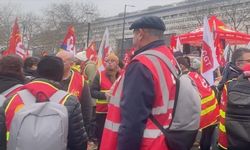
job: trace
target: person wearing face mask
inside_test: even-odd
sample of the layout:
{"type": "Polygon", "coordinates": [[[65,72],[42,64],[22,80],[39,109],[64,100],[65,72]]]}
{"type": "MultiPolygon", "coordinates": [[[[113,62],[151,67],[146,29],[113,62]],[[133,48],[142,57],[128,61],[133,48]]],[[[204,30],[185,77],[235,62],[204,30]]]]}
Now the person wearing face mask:
{"type": "Polygon", "coordinates": [[[97,132],[97,136],[98,142],[100,142],[102,137],[102,134],[106,117],[106,115],[108,111],[108,100],[110,96],[110,88],[111,88],[113,84],[119,76],[119,65],[118,67],[119,60],[117,56],[113,53],[111,53],[105,58],[105,62],[104,66],[105,68],[103,71],[99,71],[96,75],[91,86],[91,93],[92,97],[96,99],[96,118],[97,132]]]}
{"type": "Polygon", "coordinates": [[[79,73],[71,69],[74,63],[74,57],[73,53],[66,51],[62,50],[57,53],[56,56],[62,59],[64,64],[64,71],[62,80],[60,82],[61,86],[62,84],[62,89],[68,92],[77,97],[81,105],[82,114],[85,127],[89,135],[89,129],[91,125],[92,113],[92,104],[90,92],[89,87],[86,81],[83,76],[79,73]]]}
{"type": "MultiPolygon", "coordinates": [[[[231,149],[241,149],[239,148],[232,148],[228,142],[227,132],[227,128],[225,126],[225,120],[227,116],[227,114],[226,114],[228,106],[227,107],[228,100],[232,97],[229,97],[229,93],[234,86],[234,83],[238,81],[239,80],[238,78],[243,72],[243,67],[248,64],[250,64],[250,49],[242,48],[238,48],[240,49],[236,49],[232,55],[232,62],[225,68],[222,81],[223,81],[222,87],[221,85],[222,90],[220,102],[220,110],[219,127],[218,147],[220,150],[231,149]]],[[[242,89],[237,89],[237,91],[239,91],[243,93],[242,89]]],[[[236,108],[235,108],[235,109],[239,110],[236,108]]]]}
{"type": "Polygon", "coordinates": [[[145,54],[145,52],[160,53],[164,58],[169,59],[172,65],[176,66],[176,61],[169,48],[165,44],[163,38],[166,28],[164,23],[158,16],[146,16],[137,20],[130,26],[130,30],[133,30],[133,46],[136,50],[131,61],[126,68],[124,73],[118,82],[114,86],[114,88],[109,105],[109,109],[106,120],[101,145],[101,150],[156,150],[167,150],[169,149],[165,142],[165,138],[160,129],[151,121],[149,116],[151,115],[163,126],[167,126],[170,124],[173,108],[171,104],[165,108],[165,104],[174,102],[176,89],[175,80],[166,64],[160,59],[156,57],[151,57],[145,54]],[[165,91],[168,95],[166,99],[162,98],[165,91]],[[162,91],[163,86],[166,90],[162,91]]]}
{"type": "Polygon", "coordinates": [[[200,61],[196,59],[192,66],[193,67],[195,68],[191,68],[191,62],[189,57],[177,57],[177,60],[181,68],[183,74],[187,74],[192,80],[195,84],[200,94],[201,100],[201,108],[200,121],[200,125],[199,129],[202,131],[200,142],[200,150],[210,150],[211,144],[212,146],[213,135],[216,125],[217,127],[217,122],[219,115],[219,107],[218,102],[214,89],[210,86],[209,85],[205,78],[199,73],[197,68],[200,64],[194,64],[200,61]],[[193,71],[196,69],[198,71],[193,71]]]}

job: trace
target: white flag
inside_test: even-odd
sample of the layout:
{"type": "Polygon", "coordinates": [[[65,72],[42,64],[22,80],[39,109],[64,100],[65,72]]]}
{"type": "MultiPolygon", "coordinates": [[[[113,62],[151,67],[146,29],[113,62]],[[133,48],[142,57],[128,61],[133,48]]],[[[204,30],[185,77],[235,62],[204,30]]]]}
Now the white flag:
{"type": "Polygon", "coordinates": [[[203,32],[202,52],[201,61],[201,73],[206,80],[208,81],[210,85],[214,85],[214,77],[213,72],[219,67],[219,63],[218,63],[216,55],[216,49],[214,43],[214,38],[213,33],[210,28],[207,18],[208,17],[204,17],[203,26],[204,31],[203,32]]]}

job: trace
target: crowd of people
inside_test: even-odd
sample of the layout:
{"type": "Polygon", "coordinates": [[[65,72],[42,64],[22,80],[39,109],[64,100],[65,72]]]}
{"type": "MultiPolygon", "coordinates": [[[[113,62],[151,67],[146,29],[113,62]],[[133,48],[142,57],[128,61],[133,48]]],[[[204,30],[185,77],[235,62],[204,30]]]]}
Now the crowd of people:
{"type": "Polygon", "coordinates": [[[75,54],[62,50],[53,56],[29,57],[23,60],[18,55],[1,56],[0,61],[0,150],[85,150],[89,149],[116,150],[190,150],[199,139],[199,149],[204,150],[214,149],[219,150],[247,150],[250,146],[250,110],[250,50],[245,48],[236,49],[232,55],[232,61],[227,63],[223,69],[221,79],[218,84],[210,85],[200,73],[200,59],[192,59],[188,56],[172,54],[171,50],[167,47],[163,38],[166,27],[164,23],[159,17],[151,16],[145,16],[133,22],[129,29],[133,31],[133,46],[137,49],[131,59],[130,63],[124,68],[120,66],[119,58],[113,53],[109,53],[103,61],[103,70],[99,69],[96,62],[87,59],[85,51],[75,54]],[[200,138],[196,138],[198,132],[202,132],[200,138]],[[186,105],[189,101],[194,107],[186,105]],[[196,98],[190,100],[190,95],[196,98]],[[194,106],[198,104],[198,108],[194,106]]]}

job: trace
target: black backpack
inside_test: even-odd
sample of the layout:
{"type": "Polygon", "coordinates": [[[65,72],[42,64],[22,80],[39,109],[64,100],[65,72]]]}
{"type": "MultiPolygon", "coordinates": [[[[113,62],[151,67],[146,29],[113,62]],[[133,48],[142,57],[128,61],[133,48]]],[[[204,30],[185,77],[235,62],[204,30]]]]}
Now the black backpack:
{"type": "Polygon", "coordinates": [[[228,149],[231,150],[245,150],[249,149],[250,145],[250,82],[247,78],[242,75],[237,79],[229,83],[228,90],[228,99],[226,113],[225,124],[228,141],[228,149]]]}

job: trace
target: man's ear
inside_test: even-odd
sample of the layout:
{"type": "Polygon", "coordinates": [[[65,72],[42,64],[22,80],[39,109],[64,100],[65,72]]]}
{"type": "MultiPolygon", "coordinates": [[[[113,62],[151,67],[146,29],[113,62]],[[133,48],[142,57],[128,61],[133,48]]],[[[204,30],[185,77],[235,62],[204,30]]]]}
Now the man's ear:
{"type": "Polygon", "coordinates": [[[181,64],[179,64],[180,67],[182,71],[185,69],[185,66],[181,64]]]}
{"type": "Polygon", "coordinates": [[[144,36],[145,32],[143,28],[142,30],[141,27],[138,31],[138,39],[141,40],[145,37],[144,36]]]}

